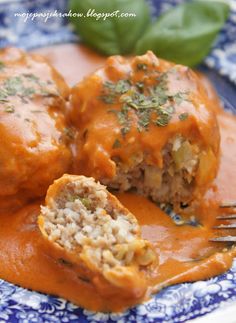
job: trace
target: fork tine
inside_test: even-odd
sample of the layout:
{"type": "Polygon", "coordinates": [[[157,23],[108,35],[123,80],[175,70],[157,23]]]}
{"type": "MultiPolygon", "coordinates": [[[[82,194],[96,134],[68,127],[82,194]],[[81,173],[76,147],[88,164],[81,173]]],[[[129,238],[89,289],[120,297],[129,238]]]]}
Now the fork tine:
{"type": "MultiPolygon", "coordinates": [[[[222,202],[221,205],[219,205],[220,208],[225,209],[225,214],[221,214],[216,217],[216,220],[236,220],[236,201],[229,201],[225,202],[222,202]]],[[[214,242],[228,242],[232,244],[236,243],[236,236],[220,236],[209,239],[209,241],[214,242]]],[[[216,226],[213,226],[213,229],[221,230],[225,230],[236,229],[236,223],[232,223],[230,224],[220,224],[216,226]]]]}
{"type": "Polygon", "coordinates": [[[236,229],[236,224],[232,224],[224,225],[222,224],[218,226],[213,226],[213,229],[236,229]]]}
{"type": "Polygon", "coordinates": [[[217,220],[229,220],[236,219],[236,214],[224,214],[226,215],[221,215],[216,217],[217,220]]]}
{"type": "Polygon", "coordinates": [[[224,202],[226,203],[222,203],[220,206],[220,208],[235,208],[236,206],[236,202],[224,202]]]}
{"type": "Polygon", "coordinates": [[[218,237],[209,239],[209,241],[214,242],[236,242],[236,236],[226,236],[224,237],[218,237]]]}

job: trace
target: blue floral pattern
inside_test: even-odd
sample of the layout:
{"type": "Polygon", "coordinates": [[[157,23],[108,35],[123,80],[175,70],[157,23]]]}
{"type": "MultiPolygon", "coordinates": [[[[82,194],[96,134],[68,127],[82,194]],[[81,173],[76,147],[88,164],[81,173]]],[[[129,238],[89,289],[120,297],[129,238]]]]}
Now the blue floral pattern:
{"type": "MultiPolygon", "coordinates": [[[[58,43],[69,42],[73,42],[78,40],[78,36],[74,34],[71,27],[66,18],[60,17],[49,18],[46,23],[43,18],[37,18],[33,20],[28,19],[26,23],[23,18],[15,15],[15,13],[54,12],[55,10],[62,13],[67,12],[67,0],[59,0],[55,1],[47,0],[23,0],[19,1],[15,0],[4,0],[0,5],[0,48],[9,45],[13,45],[27,49],[45,46],[58,43]]],[[[231,4],[231,13],[228,20],[213,47],[211,52],[205,61],[206,65],[216,70],[222,75],[227,76],[230,80],[236,84],[236,0],[228,0],[231,4]]],[[[153,16],[155,17],[177,4],[188,0],[146,0],[149,2],[153,16]]]]}
{"type": "Polygon", "coordinates": [[[42,18],[36,18],[33,20],[29,19],[25,22],[23,17],[15,16],[16,13],[44,13],[57,11],[59,13],[63,13],[67,11],[66,6],[68,1],[62,0],[53,1],[49,0],[20,0],[22,1],[13,0],[9,1],[7,0],[0,4],[0,47],[4,47],[8,45],[11,45],[23,48],[28,49],[66,42],[71,42],[77,40],[77,36],[73,34],[67,21],[62,17],[52,17],[46,21],[42,18]]]}
{"type": "MultiPolygon", "coordinates": [[[[205,60],[205,64],[209,67],[214,69],[223,76],[227,76],[230,80],[236,84],[236,0],[230,0],[231,10],[229,17],[224,27],[220,33],[213,47],[211,52],[205,60]]],[[[151,6],[152,10],[154,16],[158,16],[158,14],[162,13],[177,4],[184,2],[186,0],[148,0],[151,6]]]]}
{"type": "MultiPolygon", "coordinates": [[[[200,281],[193,283],[185,283],[166,288],[145,303],[121,314],[109,313],[111,314],[93,312],[82,309],[62,299],[27,290],[13,285],[0,279],[0,323],[11,322],[21,323],[88,322],[95,323],[99,322],[136,323],[150,322],[175,323],[184,322],[189,319],[201,316],[212,311],[228,301],[236,301],[236,259],[230,271],[224,274],[206,281],[200,281]]],[[[26,12],[55,11],[62,12],[66,11],[67,0],[28,0],[18,1],[4,1],[0,5],[0,46],[13,45],[28,49],[63,42],[72,42],[79,39],[74,35],[67,21],[63,18],[55,18],[45,23],[41,20],[29,21],[25,24],[21,17],[14,17],[14,12],[26,12]]],[[[232,8],[229,20],[217,40],[210,55],[206,58],[204,70],[215,84],[225,103],[225,107],[232,110],[236,98],[235,89],[228,81],[221,78],[205,67],[208,66],[226,77],[236,84],[236,0],[231,0],[232,8]]],[[[152,9],[153,17],[184,0],[148,0],[152,9]]]]}
{"type": "Polygon", "coordinates": [[[236,260],[230,271],[220,276],[204,281],[200,281],[193,283],[185,283],[167,288],[145,303],[120,314],[112,313],[101,313],[84,310],[62,299],[23,289],[3,281],[0,281],[0,323],[5,322],[34,323],[52,323],[60,322],[64,323],[71,322],[89,322],[93,323],[106,322],[129,323],[178,322],[183,322],[194,317],[201,316],[212,311],[217,308],[228,300],[236,300],[236,260]]]}

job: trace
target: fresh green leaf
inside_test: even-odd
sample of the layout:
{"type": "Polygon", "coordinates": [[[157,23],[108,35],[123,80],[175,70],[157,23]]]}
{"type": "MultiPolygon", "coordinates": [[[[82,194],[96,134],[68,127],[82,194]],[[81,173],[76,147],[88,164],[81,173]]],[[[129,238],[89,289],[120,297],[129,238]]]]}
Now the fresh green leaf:
{"type": "Polygon", "coordinates": [[[150,22],[150,18],[149,7],[145,0],[84,0],[80,1],[76,0],[70,0],[69,7],[73,13],[78,13],[83,14],[83,17],[74,17],[70,19],[76,31],[84,42],[95,49],[106,55],[123,54],[130,53],[134,48],[135,44],[149,24],[150,22]],[[135,16],[125,17],[120,17],[118,16],[125,13],[135,14],[135,16]],[[98,20],[98,15],[107,13],[113,15],[106,18],[101,16],[98,20]],[[87,16],[89,12],[90,16],[87,16]]]}
{"type": "Polygon", "coordinates": [[[156,22],[152,24],[137,43],[135,50],[137,54],[142,54],[149,50],[153,50],[157,56],[178,63],[190,66],[198,65],[209,52],[214,41],[218,33],[223,26],[229,14],[229,6],[225,2],[196,0],[191,2],[186,2],[170,10],[158,18],[156,22]]]}

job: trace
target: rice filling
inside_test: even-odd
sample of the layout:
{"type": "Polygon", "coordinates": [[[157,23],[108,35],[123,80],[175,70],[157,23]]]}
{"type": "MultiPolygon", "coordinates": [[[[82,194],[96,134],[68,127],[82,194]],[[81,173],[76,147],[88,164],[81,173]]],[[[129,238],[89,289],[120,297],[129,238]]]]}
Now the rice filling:
{"type": "Polygon", "coordinates": [[[108,193],[103,185],[97,183],[91,178],[86,178],[81,176],[82,180],[70,182],[66,184],[53,202],[52,207],[44,206],[41,207],[41,214],[44,218],[44,229],[50,241],[55,243],[70,252],[79,254],[82,258],[84,257],[89,260],[96,269],[108,270],[117,266],[131,266],[135,264],[139,266],[148,266],[154,259],[154,253],[150,248],[147,241],[141,239],[139,226],[134,216],[129,213],[123,212],[123,208],[111,202],[108,193]]]}

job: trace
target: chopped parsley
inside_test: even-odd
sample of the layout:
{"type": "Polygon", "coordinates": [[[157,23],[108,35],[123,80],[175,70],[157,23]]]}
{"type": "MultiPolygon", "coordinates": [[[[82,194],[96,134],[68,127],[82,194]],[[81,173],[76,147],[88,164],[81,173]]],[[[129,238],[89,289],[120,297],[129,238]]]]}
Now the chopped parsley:
{"type": "MultiPolygon", "coordinates": [[[[46,88],[48,81],[44,83],[40,81],[39,77],[31,73],[25,73],[17,76],[10,77],[4,80],[1,85],[0,94],[0,102],[4,104],[4,110],[7,112],[14,112],[14,107],[10,107],[5,105],[9,102],[10,98],[16,96],[20,98],[23,103],[29,103],[30,101],[36,93],[40,93],[45,96],[54,96],[59,94],[53,93],[46,88]]],[[[0,70],[1,68],[1,61],[0,63],[0,70]]],[[[51,85],[51,81],[50,82],[51,85]]]]}
{"type": "Polygon", "coordinates": [[[7,93],[5,93],[3,89],[0,89],[0,102],[5,103],[3,102],[8,102],[7,97],[8,97],[7,93]]]}
{"type": "Polygon", "coordinates": [[[14,113],[15,111],[15,110],[14,106],[6,106],[4,110],[5,112],[10,113],[14,113]]]}
{"type": "Polygon", "coordinates": [[[112,147],[114,149],[120,148],[121,146],[121,142],[117,139],[115,139],[115,140],[112,147]]]}
{"type": "Polygon", "coordinates": [[[100,98],[103,102],[107,104],[111,104],[115,103],[119,96],[125,93],[130,89],[131,85],[129,81],[127,80],[120,80],[116,83],[115,83],[108,81],[104,82],[104,86],[102,96],[101,94],[100,98]]]}
{"type": "Polygon", "coordinates": [[[89,198],[85,198],[79,197],[80,200],[83,205],[88,209],[91,207],[91,200],[89,198]]]}
{"type": "Polygon", "coordinates": [[[45,97],[49,97],[58,96],[59,94],[48,89],[44,87],[43,88],[43,84],[40,85],[42,85],[41,89],[40,94],[45,97]]]}
{"type": "Polygon", "coordinates": [[[20,93],[24,90],[21,77],[17,76],[16,77],[12,77],[5,80],[3,84],[4,89],[7,96],[14,96],[18,93],[20,93]]]}
{"type": "Polygon", "coordinates": [[[103,102],[107,104],[111,104],[115,103],[115,98],[111,95],[101,95],[100,98],[103,102]]]}
{"type": "Polygon", "coordinates": [[[58,263],[65,266],[71,267],[74,265],[72,263],[62,258],[59,258],[58,261],[58,263]]]}
{"type": "Polygon", "coordinates": [[[147,64],[143,63],[138,63],[137,66],[137,70],[140,71],[147,71],[148,67],[147,64]]]}
{"type": "MultiPolygon", "coordinates": [[[[140,132],[148,130],[151,124],[159,127],[163,127],[168,125],[172,117],[175,112],[175,108],[174,104],[180,104],[182,101],[187,99],[187,93],[179,92],[171,96],[168,92],[168,73],[172,72],[172,70],[163,73],[159,73],[155,76],[155,84],[144,88],[144,83],[139,81],[138,83],[131,84],[129,80],[120,80],[117,82],[105,81],[101,98],[106,104],[115,104],[113,103],[122,104],[120,109],[107,110],[115,114],[121,126],[121,133],[124,137],[129,132],[132,122],[131,117],[136,115],[137,119],[137,130],[140,132]]],[[[137,64],[137,68],[142,69],[142,70],[147,68],[146,64],[137,64]]],[[[187,117],[186,113],[179,116],[180,120],[185,120],[187,117]]],[[[117,143],[116,142],[112,145],[116,147],[117,143]]]]}
{"type": "Polygon", "coordinates": [[[25,96],[30,97],[34,94],[35,94],[36,91],[35,90],[33,87],[27,87],[29,88],[24,88],[22,92],[22,96],[25,97],[25,96]]]}
{"type": "Polygon", "coordinates": [[[23,76],[31,81],[38,83],[40,81],[39,77],[38,77],[35,75],[31,73],[27,73],[23,74],[23,76]]]}
{"type": "Polygon", "coordinates": [[[130,88],[131,85],[129,81],[127,80],[119,80],[115,86],[114,90],[115,92],[115,93],[119,94],[123,94],[127,92],[130,88]]]}
{"type": "Polygon", "coordinates": [[[143,92],[144,88],[144,83],[142,82],[138,82],[137,81],[136,86],[140,92],[143,92]]]}
{"type": "Polygon", "coordinates": [[[74,132],[72,128],[66,127],[65,126],[64,131],[65,136],[66,136],[70,139],[74,139],[74,132]]]}
{"type": "Polygon", "coordinates": [[[68,194],[67,199],[69,202],[73,202],[78,199],[79,199],[79,196],[74,194],[75,195],[69,195],[68,194]]]}
{"type": "Polygon", "coordinates": [[[114,113],[117,117],[119,122],[122,127],[121,130],[121,134],[124,136],[129,132],[130,128],[130,120],[128,114],[128,110],[127,106],[123,105],[120,112],[120,110],[110,110],[107,112],[114,113]]]}
{"type": "Polygon", "coordinates": [[[84,198],[79,196],[75,194],[76,195],[70,195],[66,198],[71,202],[73,202],[79,199],[84,206],[88,209],[91,207],[91,200],[88,198],[84,198]]]}
{"type": "Polygon", "coordinates": [[[174,100],[177,105],[181,104],[183,101],[187,101],[188,100],[187,98],[188,92],[179,92],[173,96],[173,98],[174,100]]]}
{"type": "Polygon", "coordinates": [[[178,116],[180,121],[183,121],[187,119],[189,115],[187,112],[185,112],[183,113],[178,116]]]}
{"type": "Polygon", "coordinates": [[[4,62],[0,61],[0,71],[2,71],[5,67],[5,66],[4,62]]]}
{"type": "Polygon", "coordinates": [[[43,113],[43,111],[39,110],[31,110],[32,113],[43,113]]]}
{"type": "Polygon", "coordinates": [[[173,106],[168,106],[166,109],[166,111],[170,114],[174,114],[175,112],[175,107],[173,106]]]}
{"type": "Polygon", "coordinates": [[[164,111],[163,111],[161,112],[160,113],[160,114],[156,121],[156,125],[160,127],[163,127],[168,125],[169,121],[170,121],[172,116],[168,112],[164,111]]]}

